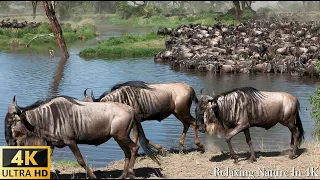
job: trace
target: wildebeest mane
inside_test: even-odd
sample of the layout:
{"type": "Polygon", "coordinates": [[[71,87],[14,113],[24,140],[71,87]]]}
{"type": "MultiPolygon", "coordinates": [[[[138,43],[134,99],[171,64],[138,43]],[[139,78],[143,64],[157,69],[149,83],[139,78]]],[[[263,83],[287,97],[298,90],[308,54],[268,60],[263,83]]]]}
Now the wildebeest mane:
{"type": "Polygon", "coordinates": [[[248,98],[252,100],[252,101],[256,103],[258,102],[265,97],[260,91],[252,87],[239,87],[241,88],[236,88],[225,92],[218,95],[214,97],[214,101],[217,101],[218,98],[222,96],[226,97],[229,93],[230,94],[234,92],[237,92],[238,95],[237,100],[244,100],[244,98],[248,98]]]}
{"type": "Polygon", "coordinates": [[[148,84],[143,81],[126,81],[128,82],[120,83],[119,83],[113,86],[110,91],[106,91],[97,99],[96,100],[96,101],[100,101],[100,100],[111,92],[116,90],[122,87],[128,86],[130,87],[144,89],[153,89],[147,85],[148,84]]]}
{"type": "Polygon", "coordinates": [[[134,88],[147,89],[151,89],[147,84],[146,82],[142,81],[128,81],[124,83],[119,83],[115,85],[111,88],[111,91],[113,91],[120,88],[124,86],[129,86],[134,88]]]}
{"type": "Polygon", "coordinates": [[[222,105],[220,106],[216,106],[212,109],[215,115],[219,121],[222,125],[226,125],[223,123],[226,123],[230,121],[234,121],[237,119],[236,118],[244,107],[243,102],[247,102],[247,105],[251,107],[252,112],[253,110],[252,115],[257,114],[258,109],[262,101],[261,100],[266,97],[258,90],[252,87],[242,87],[240,88],[236,88],[218,95],[214,96],[213,101],[217,103],[218,99],[222,97],[221,102],[222,100],[222,105]]]}
{"type": "Polygon", "coordinates": [[[55,98],[62,97],[69,101],[70,102],[74,104],[80,105],[82,105],[75,101],[75,98],[68,96],[61,95],[59,96],[54,96],[47,98],[43,100],[39,100],[34,103],[30,105],[25,107],[21,107],[19,106],[20,109],[24,111],[26,111],[34,109],[44,104],[49,102],[53,99],[55,98]]]}

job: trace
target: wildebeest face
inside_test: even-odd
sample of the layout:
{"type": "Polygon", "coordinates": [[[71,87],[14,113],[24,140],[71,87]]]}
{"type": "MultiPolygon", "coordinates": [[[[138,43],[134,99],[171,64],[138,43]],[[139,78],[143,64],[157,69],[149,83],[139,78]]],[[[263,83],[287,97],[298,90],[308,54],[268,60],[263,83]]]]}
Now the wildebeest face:
{"type": "Polygon", "coordinates": [[[211,100],[210,99],[205,108],[204,115],[204,127],[206,132],[210,135],[216,135],[220,138],[221,136],[225,135],[226,132],[224,127],[223,127],[219,121],[217,116],[218,110],[218,103],[211,100]]]}
{"type": "Polygon", "coordinates": [[[214,99],[210,96],[206,95],[201,95],[201,97],[197,105],[195,110],[196,118],[196,122],[199,127],[199,131],[203,133],[205,132],[205,131],[204,114],[206,107],[208,103],[208,101],[214,99]]]}
{"type": "Polygon", "coordinates": [[[20,111],[17,105],[15,100],[15,96],[14,96],[12,104],[8,106],[8,111],[5,118],[5,138],[8,146],[16,146],[17,144],[16,140],[13,137],[12,131],[11,127],[14,122],[14,119],[17,114],[21,112],[20,111]]]}

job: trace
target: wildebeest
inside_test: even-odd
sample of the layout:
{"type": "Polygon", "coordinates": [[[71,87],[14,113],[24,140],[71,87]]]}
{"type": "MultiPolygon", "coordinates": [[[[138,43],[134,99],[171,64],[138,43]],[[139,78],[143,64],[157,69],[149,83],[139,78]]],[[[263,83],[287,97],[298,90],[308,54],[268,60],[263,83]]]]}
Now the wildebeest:
{"type": "MultiPolygon", "coordinates": [[[[56,96],[43,101],[38,101],[31,105],[24,108],[19,107],[14,98],[13,103],[15,111],[12,113],[13,121],[21,121],[24,126],[39,137],[44,139],[53,146],[60,148],[68,146],[75,156],[79,164],[86,170],[90,178],[96,178],[91,169],[85,163],[77,144],[99,145],[107,141],[113,137],[125,154],[125,163],[123,173],[119,178],[134,177],[133,167],[135,162],[136,154],[138,152],[139,146],[132,141],[129,136],[132,128],[137,130],[141,146],[147,155],[151,157],[156,163],[160,164],[151,146],[147,144],[145,136],[139,120],[139,115],[136,115],[132,107],[121,103],[113,102],[100,103],[84,102],[68,96],[56,96]]],[[[15,129],[16,123],[12,123],[12,128],[15,129]]]]}
{"type": "MultiPolygon", "coordinates": [[[[90,98],[86,93],[87,88],[84,92],[84,101],[104,102],[111,101],[123,103],[128,105],[134,108],[136,113],[140,114],[142,116],[141,121],[150,120],[156,120],[161,121],[169,116],[169,115],[174,114],[176,118],[182,122],[184,127],[183,132],[180,138],[180,152],[182,152],[185,137],[190,125],[192,125],[194,130],[194,142],[198,147],[203,148],[203,146],[198,139],[198,132],[195,120],[190,113],[190,109],[193,100],[197,103],[198,99],[193,88],[186,84],[178,82],[166,83],[161,83],[157,84],[153,83],[148,83],[141,81],[127,81],[127,82],[114,85],[110,92],[105,92],[96,100],[92,92],[90,98]]],[[[149,144],[150,144],[164,154],[165,154],[165,149],[149,140],[149,144]]],[[[137,140],[137,136],[134,130],[133,137],[135,143],[137,140]]]]}
{"type": "Polygon", "coordinates": [[[291,139],[291,146],[293,146],[293,152],[288,156],[293,160],[296,156],[297,147],[301,142],[304,137],[304,132],[299,113],[300,108],[298,99],[294,96],[285,92],[276,92],[258,91],[257,89],[250,87],[243,87],[231,90],[212,97],[208,95],[202,95],[196,107],[196,119],[200,132],[206,132],[210,135],[214,134],[219,136],[224,135],[230,151],[231,157],[233,159],[237,162],[237,157],[231,145],[231,138],[240,132],[244,132],[248,144],[251,152],[251,156],[249,160],[252,162],[256,160],[249,131],[249,128],[254,126],[269,129],[278,123],[288,127],[292,134],[291,139]]]}

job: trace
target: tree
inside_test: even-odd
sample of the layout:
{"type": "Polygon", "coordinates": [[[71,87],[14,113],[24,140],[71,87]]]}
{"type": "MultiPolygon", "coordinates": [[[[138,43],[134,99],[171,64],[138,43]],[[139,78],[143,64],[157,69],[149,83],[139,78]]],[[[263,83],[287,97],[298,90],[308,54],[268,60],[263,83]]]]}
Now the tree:
{"type": "Polygon", "coordinates": [[[32,2],[33,12],[33,19],[35,19],[36,15],[36,9],[38,1],[30,1],[32,2]]]}
{"type": "Polygon", "coordinates": [[[233,2],[235,9],[236,15],[238,20],[240,20],[241,13],[240,2],[241,1],[233,1],[233,2]]]}
{"type": "Polygon", "coordinates": [[[57,19],[55,13],[55,2],[53,1],[42,1],[43,3],[44,8],[46,12],[46,14],[51,24],[52,28],[52,30],[56,38],[57,38],[58,44],[64,56],[64,57],[68,58],[69,56],[69,54],[67,50],[67,46],[66,45],[62,34],[62,30],[60,24],[57,19]]]}

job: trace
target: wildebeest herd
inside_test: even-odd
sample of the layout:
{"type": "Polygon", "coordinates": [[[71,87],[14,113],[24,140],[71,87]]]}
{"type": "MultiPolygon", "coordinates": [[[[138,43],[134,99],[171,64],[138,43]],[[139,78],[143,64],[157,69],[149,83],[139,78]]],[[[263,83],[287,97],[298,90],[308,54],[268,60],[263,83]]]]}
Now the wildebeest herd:
{"type": "Polygon", "coordinates": [[[11,21],[10,22],[10,18],[8,18],[8,19],[0,21],[0,28],[23,28],[28,27],[35,28],[42,24],[41,22],[30,22],[26,21],[18,22],[18,20],[14,19],[11,21]]]}
{"type": "Polygon", "coordinates": [[[166,28],[158,30],[158,34],[167,35],[171,36],[165,43],[166,49],[155,55],[154,62],[160,62],[169,63],[172,67],[184,69],[192,69],[217,73],[277,73],[286,74],[294,76],[309,76],[311,77],[320,75],[316,71],[316,63],[320,58],[319,44],[320,40],[320,23],[317,21],[310,21],[301,22],[293,17],[282,16],[278,18],[274,17],[269,19],[256,20],[252,20],[235,25],[227,25],[222,23],[218,23],[212,26],[206,26],[198,24],[181,25],[180,27],[173,29],[166,28]]]}
{"type": "Polygon", "coordinates": [[[224,134],[232,159],[238,160],[231,145],[231,138],[240,132],[244,132],[251,154],[249,161],[256,161],[255,155],[250,136],[249,128],[255,126],[269,129],[278,123],[288,127],[291,132],[291,143],[293,150],[289,157],[292,159],[296,158],[297,148],[303,138],[304,133],[299,113],[299,102],[296,97],[284,92],[270,92],[260,91],[251,87],[244,87],[235,89],[216,95],[201,95],[199,101],[193,88],[186,84],[178,82],[164,83],[148,83],[141,81],[129,81],[114,86],[96,99],[91,91],[90,98],[84,89],[84,100],[79,100],[69,96],[59,96],[51,97],[45,100],[40,100],[26,107],[20,107],[17,103],[15,95],[11,105],[9,105],[8,112],[5,118],[5,136],[7,144],[12,146],[29,144],[30,145],[49,145],[52,149],[56,147],[61,148],[67,146],[71,149],[78,162],[87,172],[90,178],[96,178],[92,170],[88,168],[81,154],[77,144],[100,145],[113,137],[125,154],[125,162],[123,172],[120,178],[134,178],[134,165],[139,146],[137,140],[146,154],[160,166],[160,161],[154,147],[161,153],[165,152],[164,148],[148,140],[145,135],[141,122],[148,120],[163,120],[172,114],[183,123],[183,132],[180,138],[180,151],[182,151],[185,137],[189,126],[192,125],[194,130],[194,142],[200,149],[204,146],[199,142],[197,131],[206,132],[210,135],[215,134],[219,136],[224,134]],[[196,105],[195,113],[197,118],[192,117],[190,110],[193,101],[196,105]],[[128,136],[133,129],[132,139],[128,136]]]}

